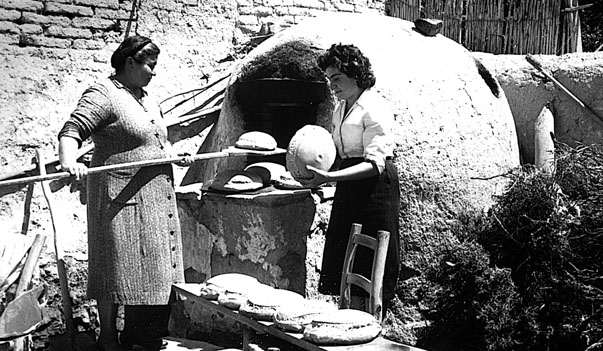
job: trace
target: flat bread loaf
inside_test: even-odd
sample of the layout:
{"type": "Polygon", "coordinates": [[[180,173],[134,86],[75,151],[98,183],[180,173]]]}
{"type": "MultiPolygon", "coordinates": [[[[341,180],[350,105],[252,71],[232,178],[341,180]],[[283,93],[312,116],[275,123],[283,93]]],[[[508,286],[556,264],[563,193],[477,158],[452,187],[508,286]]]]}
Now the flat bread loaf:
{"type": "Polygon", "coordinates": [[[264,183],[259,175],[250,172],[235,170],[226,170],[218,173],[214,178],[209,185],[208,188],[213,190],[227,192],[237,192],[257,190],[263,187],[264,183]]]}
{"type": "Polygon", "coordinates": [[[245,294],[236,292],[226,291],[218,295],[217,301],[219,305],[235,310],[239,310],[240,306],[247,301],[247,297],[245,294]]]}
{"type": "Polygon", "coordinates": [[[286,158],[286,165],[287,169],[296,180],[303,179],[309,179],[313,177],[313,173],[306,169],[308,165],[324,171],[328,171],[333,166],[336,156],[337,151],[331,135],[326,129],[316,125],[305,125],[296,132],[290,141],[287,149],[286,158]]]}
{"type": "Polygon", "coordinates": [[[209,283],[205,282],[207,283],[202,283],[198,285],[199,291],[199,295],[209,300],[216,300],[221,293],[225,292],[225,288],[209,283]]]}
{"type": "Polygon", "coordinates": [[[257,174],[261,178],[265,185],[268,185],[273,183],[287,172],[285,166],[272,162],[258,162],[245,167],[244,171],[248,173],[252,173],[257,174]]]}
{"type": "Polygon", "coordinates": [[[259,291],[270,287],[261,283],[254,277],[245,274],[237,273],[225,273],[212,277],[206,281],[206,285],[216,286],[223,289],[217,297],[218,304],[231,309],[238,310],[242,304],[246,302],[249,296],[259,291]]]}
{"type": "Polygon", "coordinates": [[[324,313],[315,317],[311,324],[304,329],[303,336],[304,339],[320,345],[349,345],[365,343],[369,342],[377,337],[380,333],[382,329],[378,321],[370,314],[364,311],[349,309],[343,309],[328,313],[324,313]]]}
{"type": "Polygon", "coordinates": [[[242,134],[235,143],[235,147],[245,149],[255,150],[270,151],[275,150],[277,146],[276,140],[269,134],[264,132],[256,131],[251,131],[242,134]]]}
{"type": "Polygon", "coordinates": [[[272,322],[277,309],[282,306],[291,306],[301,304],[305,301],[303,296],[295,292],[283,289],[269,288],[271,289],[259,289],[250,294],[246,302],[242,304],[239,310],[241,314],[253,319],[272,322]]]}
{"type": "Polygon", "coordinates": [[[329,311],[334,311],[338,309],[336,305],[325,301],[315,300],[308,300],[306,299],[300,304],[281,306],[277,309],[273,319],[275,326],[285,331],[298,333],[302,332],[306,326],[310,325],[314,318],[322,313],[329,311]]]}
{"type": "Polygon", "coordinates": [[[294,179],[290,172],[286,172],[274,181],[274,186],[279,189],[295,190],[296,189],[304,189],[305,187],[298,181],[294,179]]]}

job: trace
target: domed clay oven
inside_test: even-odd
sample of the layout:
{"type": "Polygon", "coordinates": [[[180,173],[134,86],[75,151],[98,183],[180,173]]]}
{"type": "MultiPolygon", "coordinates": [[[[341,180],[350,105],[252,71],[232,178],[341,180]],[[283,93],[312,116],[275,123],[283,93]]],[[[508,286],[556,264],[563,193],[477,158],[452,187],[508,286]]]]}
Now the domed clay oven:
{"type": "MultiPolygon", "coordinates": [[[[244,79],[259,57],[293,43],[303,43],[310,57],[336,43],[351,43],[359,47],[370,59],[377,78],[376,88],[391,104],[397,122],[395,163],[398,168],[401,186],[400,234],[405,244],[404,263],[407,269],[403,274],[418,270],[432,258],[430,250],[434,241],[454,241],[449,229],[458,226],[466,213],[483,211],[491,205],[493,195],[501,191],[505,181],[500,175],[519,165],[517,139],[511,112],[502,89],[485,67],[460,45],[440,35],[427,37],[414,30],[411,22],[390,17],[362,14],[330,13],[301,23],[275,35],[258,46],[240,63],[231,75],[220,116],[201,147],[200,152],[217,151],[232,145],[242,133],[251,129],[263,129],[273,133],[280,147],[286,147],[287,140],[297,127],[307,123],[313,123],[329,128],[334,100],[325,86],[315,80],[294,86],[285,87],[268,76],[244,79]],[[306,104],[302,113],[287,112],[286,104],[306,104]],[[285,97],[308,97],[303,101],[284,101],[285,97]]],[[[223,235],[238,235],[223,229],[224,223],[233,223],[228,216],[241,217],[240,213],[234,213],[228,199],[222,198],[210,203],[204,202],[203,207],[220,206],[221,212],[202,212],[197,218],[213,238],[212,260],[229,254],[229,259],[243,262],[250,256],[244,245],[251,245],[249,237],[266,238],[247,234],[245,241],[224,239],[223,235]]],[[[298,231],[302,241],[309,234],[313,216],[307,213],[308,207],[314,210],[309,194],[288,212],[268,218],[258,218],[253,205],[236,207],[236,211],[249,211],[248,217],[266,225],[266,220],[289,221],[300,218],[295,212],[305,213],[305,220],[287,229],[298,231]]],[[[203,182],[212,178],[218,171],[230,168],[241,169],[253,160],[237,158],[227,158],[198,163],[188,174],[189,182],[203,182]]],[[[271,254],[268,249],[254,264],[259,271],[271,254]]],[[[246,231],[249,225],[239,224],[237,231],[246,231]]],[[[307,63],[307,70],[315,69],[315,63],[307,63]]],[[[273,211],[281,211],[283,207],[279,205],[273,211]]]]}

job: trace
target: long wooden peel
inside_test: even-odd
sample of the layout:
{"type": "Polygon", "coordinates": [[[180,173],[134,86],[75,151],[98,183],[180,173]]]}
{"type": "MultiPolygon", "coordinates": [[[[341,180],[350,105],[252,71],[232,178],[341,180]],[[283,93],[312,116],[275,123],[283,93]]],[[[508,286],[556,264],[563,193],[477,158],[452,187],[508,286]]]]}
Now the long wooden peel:
{"type": "MultiPolygon", "coordinates": [[[[68,350],[71,350],[75,337],[75,330],[73,322],[71,299],[69,291],[67,275],[64,259],[64,253],[59,243],[58,235],[57,222],[54,210],[55,206],[53,196],[47,181],[41,181],[44,196],[47,202],[54,233],[54,245],[56,257],[56,261],[59,278],[62,301],[63,311],[65,318],[66,329],[69,337],[69,342],[67,346],[68,350]]],[[[46,175],[46,166],[43,153],[38,149],[36,153],[40,176],[46,175]]]]}
{"type": "Polygon", "coordinates": [[[598,115],[588,106],[584,103],[570,91],[560,82],[555,78],[546,70],[542,66],[532,55],[526,55],[526,59],[530,64],[536,68],[550,80],[562,91],[578,104],[590,117],[603,123],[603,118],[598,115]]]}
{"type": "MultiPolygon", "coordinates": [[[[175,157],[147,160],[88,168],[88,174],[92,174],[134,168],[169,164],[177,162],[184,161],[186,157],[179,156],[175,157]]],[[[287,151],[279,148],[269,151],[265,151],[241,149],[231,147],[219,152],[213,152],[195,155],[191,156],[194,161],[233,156],[268,156],[285,153],[287,151]]],[[[56,172],[58,173],[45,174],[8,180],[4,181],[0,181],[0,187],[21,184],[26,184],[41,181],[53,180],[70,177],[72,175],[68,172],[56,172]]]]}

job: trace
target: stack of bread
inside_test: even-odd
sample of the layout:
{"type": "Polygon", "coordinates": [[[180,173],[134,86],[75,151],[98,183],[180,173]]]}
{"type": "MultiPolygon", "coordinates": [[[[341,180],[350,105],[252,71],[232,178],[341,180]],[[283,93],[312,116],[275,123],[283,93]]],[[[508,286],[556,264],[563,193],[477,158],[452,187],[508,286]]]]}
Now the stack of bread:
{"type": "Polygon", "coordinates": [[[285,305],[279,307],[276,312],[273,320],[276,326],[281,329],[290,332],[301,333],[306,326],[310,325],[314,317],[318,316],[319,314],[337,310],[337,305],[325,301],[304,299],[302,303],[285,305]]]}
{"type": "Polygon", "coordinates": [[[205,283],[199,284],[199,295],[210,300],[217,300],[219,305],[232,309],[238,310],[241,304],[245,302],[250,291],[261,289],[264,287],[257,279],[248,275],[237,273],[225,273],[210,278],[205,283]]]}
{"type": "Polygon", "coordinates": [[[381,332],[381,326],[378,320],[372,315],[364,311],[349,309],[338,309],[336,305],[323,301],[306,299],[301,295],[295,292],[276,288],[261,283],[255,278],[244,274],[234,273],[226,273],[211,278],[199,285],[200,296],[212,300],[217,300],[219,305],[238,311],[242,315],[260,321],[274,322],[274,326],[289,332],[303,333],[303,339],[319,345],[351,345],[369,342],[377,337],[381,332]]]}
{"type": "Polygon", "coordinates": [[[278,309],[284,306],[293,306],[301,304],[305,301],[303,296],[295,292],[283,289],[271,288],[256,290],[251,294],[249,295],[247,300],[239,309],[240,314],[253,319],[272,322],[275,315],[278,309]]]}
{"type": "Polygon", "coordinates": [[[314,317],[310,325],[305,328],[303,332],[303,339],[307,340],[320,345],[349,345],[366,343],[376,338],[381,332],[381,325],[373,315],[363,311],[351,309],[341,309],[334,311],[320,314],[314,317]]]}

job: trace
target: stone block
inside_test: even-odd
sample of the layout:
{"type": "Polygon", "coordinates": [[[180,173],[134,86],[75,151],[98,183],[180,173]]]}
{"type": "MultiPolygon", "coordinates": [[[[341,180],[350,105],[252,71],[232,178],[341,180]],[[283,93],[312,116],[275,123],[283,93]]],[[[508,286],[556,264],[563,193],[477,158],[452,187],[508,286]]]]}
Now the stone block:
{"type": "Polygon", "coordinates": [[[102,41],[83,39],[75,39],[72,46],[74,49],[85,50],[97,50],[102,49],[105,45],[106,44],[102,41]]]}
{"type": "Polygon", "coordinates": [[[265,6],[269,7],[282,6],[283,4],[283,0],[265,0],[264,3],[265,6]]]}
{"type": "Polygon", "coordinates": [[[182,3],[187,6],[199,6],[199,1],[197,0],[181,0],[182,3]]]}
{"type": "Polygon", "coordinates": [[[71,40],[66,39],[54,38],[39,36],[31,35],[33,36],[23,36],[21,42],[22,45],[29,46],[43,47],[54,48],[61,48],[63,49],[70,48],[71,44],[71,40]]]}
{"type": "Polygon", "coordinates": [[[353,4],[339,3],[335,3],[334,5],[336,10],[340,12],[353,12],[355,11],[355,7],[353,4]]]}
{"type": "Polygon", "coordinates": [[[8,9],[13,9],[27,11],[40,11],[44,8],[44,4],[42,1],[24,0],[5,0],[1,3],[3,8],[8,9]]]}
{"type": "Polygon", "coordinates": [[[116,26],[116,21],[112,20],[105,19],[99,18],[81,17],[77,17],[72,20],[72,26],[79,28],[87,28],[107,30],[111,29],[116,26]]]}
{"type": "Polygon", "coordinates": [[[21,32],[18,25],[12,22],[4,21],[0,21],[0,33],[20,34],[21,32]]]}
{"type": "Polygon", "coordinates": [[[94,15],[94,11],[89,7],[73,5],[66,4],[62,4],[51,2],[47,2],[45,10],[47,13],[54,14],[76,15],[79,16],[90,16],[90,17],[94,15]]]}
{"type": "Polygon", "coordinates": [[[6,10],[0,9],[0,21],[14,21],[20,18],[21,18],[21,12],[14,10],[6,10]]]}
{"type": "Polygon", "coordinates": [[[240,6],[238,9],[239,16],[241,16],[254,15],[255,11],[254,13],[255,8],[251,6],[240,6]]]}
{"type": "Polygon", "coordinates": [[[285,6],[279,6],[274,9],[275,13],[275,15],[280,16],[285,16],[289,15],[289,8],[285,6]]]}
{"type": "Polygon", "coordinates": [[[20,35],[16,34],[0,34],[0,45],[18,45],[20,41],[20,35]]]}
{"type": "Polygon", "coordinates": [[[97,8],[99,9],[95,9],[95,14],[96,16],[104,19],[121,20],[128,20],[130,16],[130,14],[129,10],[122,10],[124,9],[116,10],[101,8],[97,8]]]}
{"type": "Polygon", "coordinates": [[[261,17],[259,18],[265,17],[272,16],[274,11],[273,10],[271,7],[261,6],[259,6],[255,8],[255,12],[256,16],[261,17]]]}
{"type": "Polygon", "coordinates": [[[54,37],[65,38],[75,38],[88,39],[92,38],[92,34],[90,30],[84,29],[72,28],[68,28],[57,26],[51,26],[46,30],[46,34],[54,37]]]}
{"type": "Polygon", "coordinates": [[[183,5],[182,3],[178,3],[174,1],[164,1],[160,2],[153,3],[153,7],[158,9],[170,11],[181,12],[183,9],[183,5]]]}
{"type": "Polygon", "coordinates": [[[118,9],[119,7],[119,1],[117,0],[75,0],[74,4],[77,5],[106,8],[114,9],[118,9]]]}
{"type": "Polygon", "coordinates": [[[61,26],[66,27],[70,26],[71,20],[67,17],[63,16],[41,15],[29,12],[23,12],[21,19],[24,23],[30,23],[44,25],[57,25],[61,26]]]}
{"type": "Polygon", "coordinates": [[[310,16],[311,14],[310,10],[308,8],[290,7],[289,10],[289,14],[293,16],[310,16]]]}
{"type": "Polygon", "coordinates": [[[24,24],[19,26],[23,34],[41,34],[43,33],[43,29],[40,25],[34,24],[24,24]]]}
{"type": "Polygon", "coordinates": [[[239,16],[238,23],[239,25],[246,26],[258,26],[259,24],[258,18],[254,15],[241,15],[243,16],[239,16]]]}
{"type": "Polygon", "coordinates": [[[320,9],[324,8],[324,4],[320,1],[318,0],[294,0],[294,6],[302,8],[309,8],[320,9]]]}

